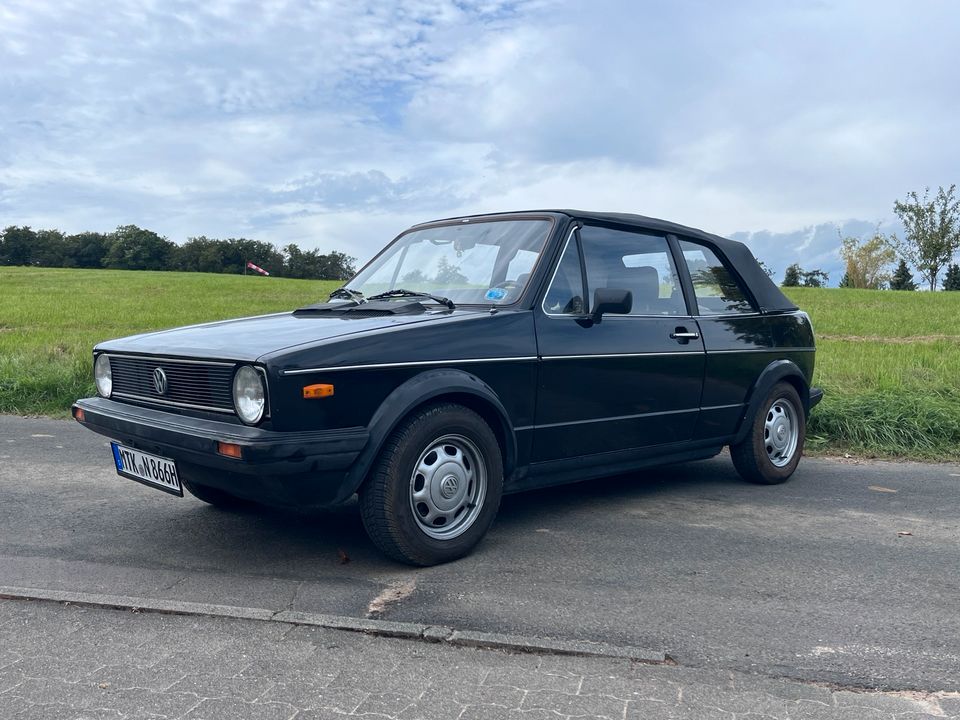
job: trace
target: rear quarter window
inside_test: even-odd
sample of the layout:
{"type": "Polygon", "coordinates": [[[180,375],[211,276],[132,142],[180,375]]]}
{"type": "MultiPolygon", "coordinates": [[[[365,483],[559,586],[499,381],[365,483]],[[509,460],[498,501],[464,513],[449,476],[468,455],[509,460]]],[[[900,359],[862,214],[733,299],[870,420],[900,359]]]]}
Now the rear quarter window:
{"type": "Polygon", "coordinates": [[[750,314],[757,311],[751,302],[748,295],[736,277],[710,248],[682,239],[680,246],[691,277],[696,298],[696,304],[700,315],[750,314]]]}

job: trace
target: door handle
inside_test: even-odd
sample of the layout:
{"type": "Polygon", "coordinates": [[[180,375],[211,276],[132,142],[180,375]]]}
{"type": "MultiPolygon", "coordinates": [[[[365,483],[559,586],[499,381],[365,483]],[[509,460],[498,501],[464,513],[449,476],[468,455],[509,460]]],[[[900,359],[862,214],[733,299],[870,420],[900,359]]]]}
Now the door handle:
{"type": "Polygon", "coordinates": [[[683,340],[695,340],[700,338],[700,334],[697,332],[689,332],[682,328],[678,328],[677,331],[670,334],[670,339],[683,340]]]}

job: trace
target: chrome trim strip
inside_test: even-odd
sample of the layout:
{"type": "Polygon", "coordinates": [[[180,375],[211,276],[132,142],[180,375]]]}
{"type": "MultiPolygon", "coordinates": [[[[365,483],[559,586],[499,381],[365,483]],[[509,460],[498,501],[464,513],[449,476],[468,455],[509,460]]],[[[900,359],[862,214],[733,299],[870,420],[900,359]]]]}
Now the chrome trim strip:
{"type": "MultiPolygon", "coordinates": [[[[676,315],[666,314],[634,314],[609,314],[603,316],[604,321],[611,320],[624,319],[628,320],[633,319],[643,319],[656,318],[666,320],[688,320],[692,321],[698,318],[688,314],[680,314],[676,315]]],[[[556,317],[577,317],[575,316],[565,315],[556,317]]]]}
{"type": "Polygon", "coordinates": [[[224,362],[201,360],[194,360],[180,359],[171,357],[150,355],[135,355],[118,353],[114,353],[110,351],[99,351],[97,355],[104,354],[110,357],[124,358],[131,359],[149,361],[165,361],[178,363],[207,365],[227,367],[232,368],[241,362],[224,362]]]}
{"type": "Polygon", "coordinates": [[[285,376],[289,376],[325,372],[352,370],[379,369],[424,366],[436,366],[496,362],[538,361],[537,356],[521,356],[519,357],[480,358],[453,359],[429,361],[416,361],[337,366],[284,370],[281,374],[285,376]]]}
{"type": "MultiPolygon", "coordinates": [[[[557,274],[567,252],[570,242],[578,228],[575,223],[570,231],[552,274],[541,302],[540,308],[544,315],[551,318],[581,318],[585,316],[581,315],[574,315],[566,313],[552,313],[548,312],[545,306],[545,302],[551,290],[557,274]]],[[[583,298],[584,302],[586,302],[586,298],[583,298]]]]}
{"type": "Polygon", "coordinates": [[[635,419],[641,418],[683,414],[700,412],[700,408],[693,408],[691,409],[665,411],[618,416],[554,423],[533,426],[537,429],[576,425],[635,419]]]}
{"type": "Polygon", "coordinates": [[[747,313],[734,312],[719,314],[710,314],[698,313],[698,319],[710,320],[741,319],[756,319],[768,316],[765,313],[754,311],[747,313]]]}
{"type": "Polygon", "coordinates": [[[800,351],[811,352],[816,348],[783,348],[706,351],[695,346],[692,350],[637,353],[612,353],[604,354],[543,356],[539,358],[535,356],[501,357],[491,358],[473,358],[365,364],[308,368],[281,371],[282,376],[291,376],[314,373],[352,370],[379,369],[424,366],[437,366],[497,362],[511,362],[545,360],[592,359],[674,356],[689,356],[707,354],[757,352],[771,353],[800,351]]]}
{"type": "Polygon", "coordinates": [[[233,415],[234,409],[217,408],[206,406],[162,400],[125,393],[115,392],[111,394],[111,398],[116,397],[120,398],[137,400],[149,404],[156,404],[174,407],[194,409],[233,415]]]}
{"type": "MultiPolygon", "coordinates": [[[[258,365],[249,365],[261,375],[264,388],[264,412],[260,419],[253,426],[257,425],[265,419],[270,419],[270,398],[269,381],[267,371],[265,367],[258,365]]],[[[231,393],[234,409],[234,414],[243,422],[236,410],[236,400],[233,389],[233,383],[231,380],[231,393]]]]}
{"type": "Polygon", "coordinates": [[[707,350],[707,355],[744,353],[775,353],[798,352],[815,352],[816,347],[780,347],[776,348],[753,348],[737,349],[707,350]]]}
{"type": "Polygon", "coordinates": [[[619,358],[642,357],[675,356],[683,356],[687,355],[691,356],[704,354],[704,350],[697,347],[695,349],[684,351],[673,351],[638,353],[612,353],[604,354],[543,356],[541,360],[593,359],[619,358]]]}
{"type": "Polygon", "coordinates": [[[536,429],[547,428],[562,426],[621,420],[626,419],[634,419],[644,417],[649,417],[697,412],[704,410],[710,410],[740,408],[745,405],[742,403],[728,405],[712,406],[691,409],[638,414],[634,415],[616,416],[604,418],[538,425],[523,426],[514,428],[515,432],[527,431],[536,429]]]}

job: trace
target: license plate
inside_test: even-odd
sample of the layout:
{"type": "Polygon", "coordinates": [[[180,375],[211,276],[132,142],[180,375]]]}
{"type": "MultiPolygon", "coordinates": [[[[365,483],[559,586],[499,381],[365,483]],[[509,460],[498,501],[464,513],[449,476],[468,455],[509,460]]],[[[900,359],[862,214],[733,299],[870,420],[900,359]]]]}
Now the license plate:
{"type": "Polygon", "coordinates": [[[174,460],[157,456],[111,442],[116,468],[119,475],[178,496],[183,497],[183,491],[174,460]]]}

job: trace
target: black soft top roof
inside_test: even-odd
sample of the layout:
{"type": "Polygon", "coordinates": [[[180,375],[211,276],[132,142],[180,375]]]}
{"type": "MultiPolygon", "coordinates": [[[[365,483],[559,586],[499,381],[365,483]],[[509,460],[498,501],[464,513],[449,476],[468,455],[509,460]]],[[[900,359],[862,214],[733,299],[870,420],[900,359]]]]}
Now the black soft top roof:
{"type": "Polygon", "coordinates": [[[568,209],[548,209],[540,210],[467,216],[474,217],[541,214],[562,215],[579,220],[638,227],[666,234],[672,234],[700,241],[719,250],[721,255],[726,258],[750,289],[758,303],[762,312],[777,312],[798,310],[797,306],[789,300],[761,267],[748,247],[742,243],[696,229],[660,219],[626,213],[584,211],[568,209]]]}

